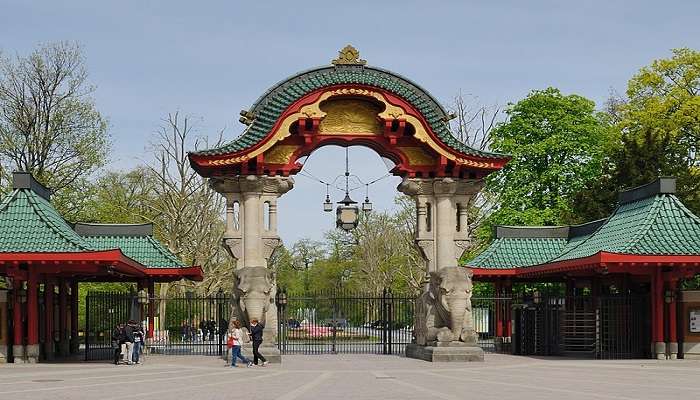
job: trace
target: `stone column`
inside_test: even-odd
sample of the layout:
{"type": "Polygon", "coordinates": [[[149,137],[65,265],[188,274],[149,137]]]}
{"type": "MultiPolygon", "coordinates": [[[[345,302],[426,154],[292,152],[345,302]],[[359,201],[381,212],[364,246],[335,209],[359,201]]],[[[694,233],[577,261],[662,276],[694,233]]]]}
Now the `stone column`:
{"type": "Polygon", "coordinates": [[[425,291],[416,302],[414,333],[417,342],[408,346],[406,352],[408,357],[423,359],[429,361],[470,361],[483,360],[483,350],[476,345],[476,333],[474,329],[471,312],[472,272],[457,265],[458,261],[469,244],[467,212],[467,207],[471,198],[481,187],[482,181],[450,178],[405,178],[398,187],[399,191],[412,197],[416,201],[417,215],[416,244],[420,249],[425,261],[427,277],[425,291]]]}
{"type": "Polygon", "coordinates": [[[483,184],[480,180],[457,179],[451,178],[405,178],[398,187],[399,191],[411,197],[416,201],[417,219],[416,243],[425,259],[427,272],[434,272],[442,268],[455,266],[469,243],[468,231],[467,208],[472,196],[479,192],[483,184]]]}
{"type": "Polygon", "coordinates": [[[79,350],[78,321],[79,293],[79,289],[77,280],[72,280],[70,287],[70,354],[77,354],[79,350]]]}
{"type": "Polygon", "coordinates": [[[257,319],[268,327],[264,332],[264,345],[272,346],[262,351],[272,363],[281,361],[278,350],[273,347],[276,342],[277,311],[274,300],[276,292],[274,272],[267,269],[268,261],[275,249],[282,244],[277,232],[277,198],[293,188],[293,178],[248,175],[222,178],[210,178],[210,186],[226,198],[227,208],[227,225],[224,237],[224,243],[232,256],[237,262],[235,274],[232,319],[240,319],[245,327],[249,324],[250,319],[257,319]],[[237,219],[234,211],[237,203],[239,214],[237,219]]]}
{"type": "Polygon", "coordinates": [[[7,362],[8,348],[8,323],[7,290],[3,289],[0,289],[0,364],[3,364],[7,362]]]}
{"type": "Polygon", "coordinates": [[[155,285],[153,281],[149,280],[147,284],[147,288],[149,301],[148,310],[148,327],[147,338],[151,339],[154,337],[154,333],[155,323],[154,325],[155,317],[155,285]]]}

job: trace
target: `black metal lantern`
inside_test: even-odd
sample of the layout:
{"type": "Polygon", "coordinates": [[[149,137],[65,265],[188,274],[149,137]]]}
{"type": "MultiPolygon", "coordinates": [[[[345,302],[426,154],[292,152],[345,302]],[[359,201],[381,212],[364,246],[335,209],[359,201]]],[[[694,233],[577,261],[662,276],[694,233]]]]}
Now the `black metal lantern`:
{"type": "Polygon", "coordinates": [[[359,209],[356,205],[357,203],[350,198],[349,193],[346,192],[346,196],[342,201],[338,202],[339,205],[336,210],[336,226],[346,231],[349,231],[357,227],[358,223],[359,209]]]}

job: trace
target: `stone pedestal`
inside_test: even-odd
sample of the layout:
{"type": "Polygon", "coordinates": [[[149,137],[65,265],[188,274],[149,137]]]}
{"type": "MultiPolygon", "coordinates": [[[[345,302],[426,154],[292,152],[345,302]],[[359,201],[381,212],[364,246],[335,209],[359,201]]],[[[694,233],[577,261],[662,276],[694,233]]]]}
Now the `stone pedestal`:
{"type": "Polygon", "coordinates": [[[25,358],[25,349],[23,345],[13,345],[12,350],[14,363],[17,364],[25,363],[26,359],[25,358]]]}
{"type": "Polygon", "coordinates": [[[678,351],[679,347],[677,342],[669,342],[667,347],[669,359],[674,360],[678,359],[678,351]]]}
{"type": "MultiPolygon", "coordinates": [[[[276,346],[272,345],[268,345],[266,346],[264,342],[259,349],[259,351],[265,358],[269,363],[274,364],[281,364],[282,360],[281,354],[279,350],[276,346]]],[[[252,343],[248,343],[243,345],[242,350],[243,355],[247,358],[253,361],[253,354],[252,343]]],[[[231,352],[227,351],[223,357],[229,365],[231,362],[231,352]]]]}
{"type": "Polygon", "coordinates": [[[665,360],[666,358],[666,343],[664,342],[656,342],[654,345],[654,352],[655,358],[661,360],[665,360]]]}
{"type": "Polygon", "coordinates": [[[0,364],[4,364],[7,363],[8,349],[7,345],[3,344],[1,344],[0,347],[0,364]]]}
{"type": "Polygon", "coordinates": [[[26,348],[26,362],[29,363],[37,363],[39,362],[40,352],[40,345],[36,344],[32,345],[27,345],[26,348]]]}
{"type": "Polygon", "coordinates": [[[406,348],[406,357],[413,358],[431,362],[461,362],[484,361],[484,352],[480,347],[476,346],[423,346],[415,344],[409,344],[406,348]]]}

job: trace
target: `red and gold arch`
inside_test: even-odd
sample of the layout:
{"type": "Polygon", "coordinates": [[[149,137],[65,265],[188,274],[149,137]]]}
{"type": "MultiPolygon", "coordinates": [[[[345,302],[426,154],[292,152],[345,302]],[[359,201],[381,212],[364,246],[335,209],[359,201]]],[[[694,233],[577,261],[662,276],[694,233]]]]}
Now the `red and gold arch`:
{"type": "MultiPolygon", "coordinates": [[[[453,177],[478,179],[503,167],[508,160],[507,156],[470,149],[461,144],[456,146],[454,137],[449,144],[444,140],[447,127],[447,113],[427,94],[411,83],[386,85],[403,89],[393,91],[376,84],[342,83],[342,78],[331,85],[321,85],[306,92],[294,89],[298,97],[285,106],[280,113],[266,112],[263,104],[277,101],[273,99],[260,100],[253,111],[241,112],[253,119],[250,129],[259,128],[257,119],[270,122],[258,140],[247,138],[247,132],[236,140],[250,143],[243,146],[232,146],[234,150],[223,148],[218,151],[207,151],[189,154],[192,165],[203,176],[259,175],[286,176],[298,173],[302,167],[299,159],[326,145],[362,145],[373,149],[381,156],[391,160],[395,165],[391,171],[395,175],[406,177],[453,177]],[[408,93],[413,98],[420,97],[425,111],[426,98],[432,101],[431,121],[411,102],[396,92],[408,93]],[[437,124],[443,132],[434,132],[437,124]]],[[[356,68],[360,60],[355,60],[355,65],[347,60],[340,51],[344,64],[328,67],[323,76],[348,76],[349,81],[370,73],[376,81],[386,83],[386,79],[374,77],[384,74],[399,82],[402,78],[383,70],[374,69],[368,72],[369,67],[359,66],[359,70],[345,72],[342,68],[356,68]]],[[[292,83],[304,79],[310,80],[308,72],[288,79],[292,83]]],[[[273,96],[275,89],[284,88],[281,83],[262,98],[273,96]]]]}

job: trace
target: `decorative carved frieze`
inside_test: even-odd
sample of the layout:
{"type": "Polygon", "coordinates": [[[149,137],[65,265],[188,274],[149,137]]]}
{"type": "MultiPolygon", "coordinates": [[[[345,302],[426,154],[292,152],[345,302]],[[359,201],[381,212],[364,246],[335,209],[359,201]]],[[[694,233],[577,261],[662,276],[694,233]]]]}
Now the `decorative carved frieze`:
{"type": "Polygon", "coordinates": [[[477,193],[483,187],[483,180],[460,179],[454,178],[404,178],[397,188],[401,192],[409,196],[424,195],[437,195],[441,194],[462,195],[472,195],[477,193]]]}
{"type": "Polygon", "coordinates": [[[273,177],[267,176],[245,175],[247,176],[224,177],[210,178],[209,183],[214,190],[220,193],[248,193],[271,194],[276,194],[280,196],[292,189],[294,184],[293,178],[289,177],[281,177],[277,176],[273,177]]]}
{"type": "Polygon", "coordinates": [[[263,237],[262,240],[263,248],[262,246],[263,258],[268,261],[269,259],[277,248],[279,248],[282,244],[282,240],[278,237],[263,237]]]}

